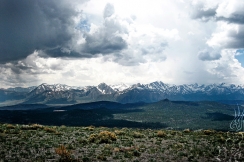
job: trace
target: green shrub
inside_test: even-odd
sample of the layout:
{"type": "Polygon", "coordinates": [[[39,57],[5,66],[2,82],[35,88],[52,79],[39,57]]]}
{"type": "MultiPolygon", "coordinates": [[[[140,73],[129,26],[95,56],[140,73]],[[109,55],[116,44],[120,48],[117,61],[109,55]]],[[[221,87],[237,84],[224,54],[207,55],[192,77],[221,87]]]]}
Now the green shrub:
{"type": "Polygon", "coordinates": [[[44,127],[44,130],[49,133],[57,133],[57,131],[56,130],[52,128],[44,127]]]}
{"type": "Polygon", "coordinates": [[[60,145],[59,147],[55,149],[55,153],[57,153],[60,157],[60,161],[63,162],[71,162],[72,160],[71,155],[71,151],[67,150],[64,145],[60,145]]]}
{"type": "Polygon", "coordinates": [[[99,155],[98,154],[97,159],[104,161],[106,161],[107,160],[106,155],[105,157],[102,153],[101,155],[99,155]]]}
{"type": "Polygon", "coordinates": [[[144,136],[145,135],[139,132],[134,132],[132,136],[135,138],[143,138],[144,136]]]}
{"type": "Polygon", "coordinates": [[[107,131],[103,131],[98,134],[91,134],[88,139],[89,142],[106,143],[111,143],[112,141],[116,141],[117,137],[115,133],[107,131]]]}
{"type": "Polygon", "coordinates": [[[15,126],[11,124],[7,124],[6,128],[9,129],[15,129],[15,126]]]}
{"type": "Polygon", "coordinates": [[[157,133],[157,137],[161,137],[162,138],[167,136],[168,135],[164,132],[166,131],[158,131],[157,133]]]}
{"type": "Polygon", "coordinates": [[[188,129],[184,129],[183,132],[186,133],[190,133],[191,132],[189,128],[188,129]]]}
{"type": "Polygon", "coordinates": [[[215,133],[215,131],[211,130],[205,130],[202,132],[206,135],[210,135],[215,133]]]}

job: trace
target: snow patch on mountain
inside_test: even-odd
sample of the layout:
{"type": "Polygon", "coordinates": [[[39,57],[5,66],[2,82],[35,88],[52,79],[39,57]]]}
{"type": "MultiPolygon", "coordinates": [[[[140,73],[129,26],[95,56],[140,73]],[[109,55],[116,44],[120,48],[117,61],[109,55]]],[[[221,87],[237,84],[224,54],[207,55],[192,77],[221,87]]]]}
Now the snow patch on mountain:
{"type": "Polygon", "coordinates": [[[102,83],[98,85],[97,88],[102,94],[111,94],[115,92],[111,87],[104,83],[102,83]]]}
{"type": "Polygon", "coordinates": [[[129,88],[130,86],[126,84],[122,83],[121,84],[111,85],[109,86],[115,91],[119,91],[119,92],[129,88]]]}

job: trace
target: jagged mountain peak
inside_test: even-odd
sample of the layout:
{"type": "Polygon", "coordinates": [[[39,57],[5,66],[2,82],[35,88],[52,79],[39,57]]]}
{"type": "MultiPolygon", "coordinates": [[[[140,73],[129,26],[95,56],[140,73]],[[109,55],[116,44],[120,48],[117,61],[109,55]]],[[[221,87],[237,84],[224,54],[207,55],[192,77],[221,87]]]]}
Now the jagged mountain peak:
{"type": "Polygon", "coordinates": [[[50,87],[51,87],[53,91],[66,91],[72,89],[72,87],[64,84],[53,84],[55,85],[50,85],[50,87]]]}
{"type": "Polygon", "coordinates": [[[100,87],[104,87],[109,86],[107,84],[103,82],[104,83],[101,83],[97,86],[100,87]]]}
{"type": "Polygon", "coordinates": [[[119,91],[120,92],[125,90],[129,88],[130,86],[124,83],[119,83],[121,84],[110,85],[111,88],[115,91],[119,91]]]}
{"type": "Polygon", "coordinates": [[[148,84],[154,84],[158,85],[165,84],[161,81],[155,81],[148,84]]]}
{"type": "Polygon", "coordinates": [[[44,90],[49,89],[49,85],[46,83],[42,83],[41,85],[37,86],[37,89],[43,89],[44,90]]]}
{"type": "Polygon", "coordinates": [[[46,91],[51,91],[51,88],[47,85],[49,84],[43,83],[42,84],[38,86],[30,92],[32,94],[30,95],[38,94],[42,93],[46,91]]]}
{"type": "Polygon", "coordinates": [[[111,87],[104,83],[100,83],[97,87],[99,91],[103,94],[111,94],[115,92],[111,87]]]}
{"type": "Polygon", "coordinates": [[[134,84],[130,87],[133,88],[139,88],[140,89],[144,87],[144,84],[138,83],[134,84]]]}
{"type": "Polygon", "coordinates": [[[169,84],[166,84],[160,81],[157,81],[147,84],[147,88],[148,87],[152,89],[165,90],[168,86],[169,88],[169,84]]]}
{"type": "Polygon", "coordinates": [[[49,84],[45,83],[43,83],[38,86],[37,87],[43,86],[47,86],[49,84]]]}

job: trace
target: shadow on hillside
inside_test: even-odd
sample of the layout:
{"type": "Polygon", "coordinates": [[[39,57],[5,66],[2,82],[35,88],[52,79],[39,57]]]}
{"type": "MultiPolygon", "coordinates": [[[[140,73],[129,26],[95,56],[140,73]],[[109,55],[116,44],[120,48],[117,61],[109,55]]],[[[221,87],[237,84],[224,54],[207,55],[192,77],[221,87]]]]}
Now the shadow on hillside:
{"type": "Polygon", "coordinates": [[[219,112],[215,112],[211,113],[206,113],[207,117],[201,117],[204,119],[209,119],[213,121],[230,121],[234,119],[234,117],[230,115],[219,112]]]}
{"type": "Polygon", "coordinates": [[[193,106],[199,106],[199,104],[195,102],[189,101],[170,101],[173,103],[182,105],[193,106]]]}
{"type": "Polygon", "coordinates": [[[118,127],[122,128],[120,127],[136,128],[140,128],[147,129],[147,128],[154,129],[160,129],[170,127],[166,124],[164,124],[157,122],[156,123],[150,122],[138,122],[132,121],[122,120],[108,119],[110,120],[105,120],[101,121],[97,124],[95,123],[91,125],[97,126],[114,127],[118,127]]]}
{"type": "Polygon", "coordinates": [[[124,120],[115,120],[113,115],[116,111],[116,114],[121,113],[135,112],[139,112],[144,111],[139,109],[121,110],[117,110],[115,111],[104,108],[98,108],[100,109],[85,110],[77,109],[65,111],[55,112],[51,109],[39,110],[34,110],[12,111],[4,110],[0,111],[0,122],[6,123],[19,124],[31,124],[36,123],[44,125],[54,125],[61,126],[59,125],[76,126],[87,126],[92,125],[97,126],[114,127],[118,127],[141,128],[164,128],[169,127],[165,124],[148,122],[148,123],[139,122],[124,120]]]}

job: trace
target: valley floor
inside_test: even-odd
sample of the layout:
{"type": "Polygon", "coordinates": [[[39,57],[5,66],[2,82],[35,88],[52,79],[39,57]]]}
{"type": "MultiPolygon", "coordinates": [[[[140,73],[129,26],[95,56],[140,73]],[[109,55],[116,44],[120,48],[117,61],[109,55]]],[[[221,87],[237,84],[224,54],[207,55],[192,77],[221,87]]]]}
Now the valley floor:
{"type": "Polygon", "coordinates": [[[243,132],[236,133],[230,132],[223,132],[212,130],[197,130],[193,131],[188,129],[181,131],[157,129],[118,128],[96,127],[92,126],[86,127],[47,126],[36,124],[29,125],[11,124],[0,124],[0,161],[22,161],[24,162],[45,161],[112,161],[125,162],[130,161],[135,162],[152,161],[181,161],[179,162],[189,161],[244,161],[244,149],[243,132]]]}

